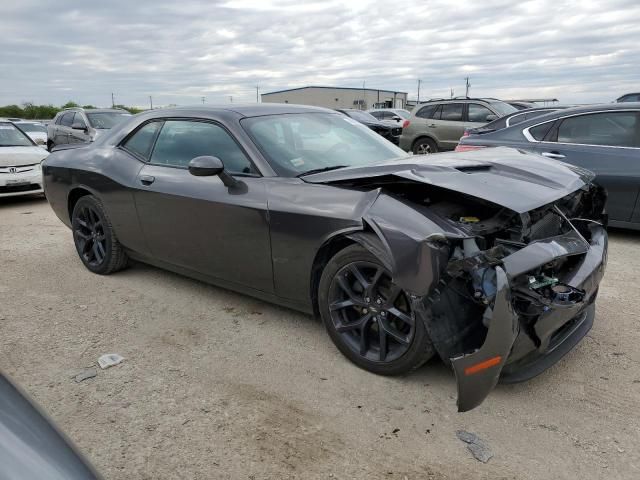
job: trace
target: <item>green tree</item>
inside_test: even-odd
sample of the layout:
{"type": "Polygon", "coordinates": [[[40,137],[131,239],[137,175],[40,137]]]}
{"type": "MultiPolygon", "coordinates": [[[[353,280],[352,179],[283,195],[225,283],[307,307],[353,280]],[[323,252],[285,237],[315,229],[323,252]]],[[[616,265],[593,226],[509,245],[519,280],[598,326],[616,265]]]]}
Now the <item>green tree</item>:
{"type": "Polygon", "coordinates": [[[5,117],[15,117],[22,118],[24,114],[23,110],[20,106],[16,105],[8,105],[0,108],[0,116],[5,117]]]}
{"type": "Polygon", "coordinates": [[[80,106],[80,105],[70,100],[71,101],[69,101],[61,107],[62,109],[69,108],[75,108],[80,106]]]}

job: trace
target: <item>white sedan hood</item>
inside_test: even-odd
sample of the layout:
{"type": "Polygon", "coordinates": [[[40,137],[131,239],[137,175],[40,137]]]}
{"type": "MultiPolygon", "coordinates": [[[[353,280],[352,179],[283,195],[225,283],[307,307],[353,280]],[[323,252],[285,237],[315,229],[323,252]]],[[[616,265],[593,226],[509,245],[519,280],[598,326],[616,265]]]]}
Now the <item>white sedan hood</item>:
{"type": "Polygon", "coordinates": [[[50,154],[43,147],[29,146],[17,146],[15,147],[0,147],[0,167],[18,166],[29,165],[39,163],[50,154]]]}

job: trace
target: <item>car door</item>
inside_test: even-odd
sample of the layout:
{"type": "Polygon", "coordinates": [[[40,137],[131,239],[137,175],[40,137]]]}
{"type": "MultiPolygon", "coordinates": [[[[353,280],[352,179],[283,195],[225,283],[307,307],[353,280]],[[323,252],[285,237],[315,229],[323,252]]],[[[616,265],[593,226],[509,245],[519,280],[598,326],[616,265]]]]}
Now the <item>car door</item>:
{"type": "Polygon", "coordinates": [[[464,132],[467,123],[463,121],[464,103],[446,103],[442,105],[439,121],[437,118],[429,127],[437,130],[437,134],[438,146],[443,150],[453,150],[457,145],[464,132]]]}
{"type": "Polygon", "coordinates": [[[55,132],[54,142],[56,145],[60,145],[69,143],[69,136],[75,113],[76,112],[70,111],[63,114],[58,125],[56,125],[55,132]]]}
{"type": "Polygon", "coordinates": [[[136,135],[155,136],[153,150],[137,154],[147,162],[140,171],[135,199],[139,220],[152,255],[158,260],[209,276],[267,292],[273,292],[273,283],[266,192],[265,184],[247,155],[223,126],[211,121],[168,119],[161,123],[148,124],[139,129],[123,146],[136,154],[136,135]],[[237,188],[226,187],[218,176],[197,177],[190,174],[187,167],[190,160],[201,155],[216,156],[222,160],[228,173],[238,177],[239,183],[237,188]]]}
{"type": "Polygon", "coordinates": [[[638,111],[609,111],[576,115],[563,118],[556,122],[541,142],[536,145],[536,149],[541,155],[583,167],[595,173],[597,182],[608,190],[607,211],[611,220],[625,222],[631,221],[640,190],[640,117],[638,111]]]}
{"type": "Polygon", "coordinates": [[[87,143],[92,140],[88,134],[88,124],[84,116],[81,112],[75,112],[75,114],[72,121],[72,125],[70,129],[68,139],[68,143],[76,144],[79,143],[87,143]]]}

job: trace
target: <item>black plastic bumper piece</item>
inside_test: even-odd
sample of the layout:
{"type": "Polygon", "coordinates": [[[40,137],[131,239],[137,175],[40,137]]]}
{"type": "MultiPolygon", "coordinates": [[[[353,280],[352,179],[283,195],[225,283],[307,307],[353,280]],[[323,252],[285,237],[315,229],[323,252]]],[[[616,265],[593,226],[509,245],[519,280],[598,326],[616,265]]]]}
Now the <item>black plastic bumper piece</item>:
{"type": "Polygon", "coordinates": [[[545,353],[541,353],[537,350],[531,354],[512,364],[506,365],[503,369],[500,376],[499,382],[504,384],[523,382],[539,375],[556,363],[561,359],[579,343],[590,330],[593,325],[595,314],[595,302],[586,308],[580,315],[567,334],[563,341],[559,343],[551,350],[545,353]]]}

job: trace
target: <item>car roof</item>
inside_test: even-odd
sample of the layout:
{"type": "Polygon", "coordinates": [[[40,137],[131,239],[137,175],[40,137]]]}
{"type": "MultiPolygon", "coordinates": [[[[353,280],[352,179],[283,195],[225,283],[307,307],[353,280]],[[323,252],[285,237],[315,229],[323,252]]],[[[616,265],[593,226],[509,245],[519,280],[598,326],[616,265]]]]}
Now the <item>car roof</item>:
{"type": "MultiPolygon", "coordinates": [[[[594,113],[610,111],[640,110],[640,102],[628,102],[624,103],[616,103],[589,105],[578,106],[578,107],[563,108],[532,118],[508,127],[504,129],[505,131],[509,129],[524,129],[550,121],[554,121],[562,117],[590,113],[594,113]]],[[[527,112],[525,110],[520,112],[527,112]]]]}
{"type": "Polygon", "coordinates": [[[262,103],[258,104],[227,104],[204,106],[187,106],[175,107],[168,109],[163,109],[153,110],[153,112],[163,112],[164,114],[172,112],[189,115],[208,114],[213,114],[223,112],[233,112],[244,117],[249,117],[280,114],[299,113],[335,113],[335,111],[327,108],[294,104],[272,103],[262,103]]]}

